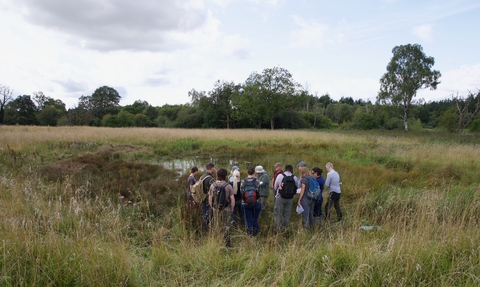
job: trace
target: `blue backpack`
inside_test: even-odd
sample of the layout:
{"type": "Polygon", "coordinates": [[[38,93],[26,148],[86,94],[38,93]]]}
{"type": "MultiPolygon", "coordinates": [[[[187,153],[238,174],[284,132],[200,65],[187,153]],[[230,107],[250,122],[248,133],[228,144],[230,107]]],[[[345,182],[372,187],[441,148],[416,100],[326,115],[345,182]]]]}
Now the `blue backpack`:
{"type": "Polygon", "coordinates": [[[319,199],[321,195],[321,191],[318,183],[314,177],[310,176],[306,177],[309,179],[309,189],[306,193],[307,198],[311,200],[315,200],[319,199]]]}

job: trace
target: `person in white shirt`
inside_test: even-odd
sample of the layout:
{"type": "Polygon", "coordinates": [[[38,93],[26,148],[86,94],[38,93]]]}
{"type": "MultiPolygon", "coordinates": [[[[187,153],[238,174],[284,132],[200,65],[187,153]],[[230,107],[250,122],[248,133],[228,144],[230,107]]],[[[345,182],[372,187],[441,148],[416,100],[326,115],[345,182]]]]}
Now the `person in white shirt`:
{"type": "Polygon", "coordinates": [[[325,208],[325,215],[326,219],[329,219],[329,210],[333,204],[337,214],[339,222],[342,218],[342,213],[339,202],[341,193],[341,187],[340,189],[341,184],[340,179],[339,173],[335,171],[331,162],[328,162],[326,165],[327,175],[325,185],[325,187],[329,188],[329,196],[325,208]]]}

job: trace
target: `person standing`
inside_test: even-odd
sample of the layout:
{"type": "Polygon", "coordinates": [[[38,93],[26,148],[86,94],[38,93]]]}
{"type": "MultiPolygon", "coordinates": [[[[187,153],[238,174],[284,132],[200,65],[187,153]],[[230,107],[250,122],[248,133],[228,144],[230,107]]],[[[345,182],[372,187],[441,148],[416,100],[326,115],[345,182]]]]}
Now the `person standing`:
{"type": "Polygon", "coordinates": [[[274,186],[275,195],[274,218],[274,232],[280,232],[281,228],[286,229],[289,225],[292,209],[293,199],[299,186],[299,182],[297,177],[293,173],[293,165],[286,165],[284,173],[278,175],[275,181],[274,186]]]}
{"type": "Polygon", "coordinates": [[[306,163],[304,161],[300,161],[297,166],[297,167],[299,170],[300,171],[302,167],[306,167],[306,163]]]}
{"type": "Polygon", "coordinates": [[[260,165],[255,167],[255,170],[256,176],[259,182],[259,191],[260,201],[262,209],[262,212],[265,212],[266,204],[269,195],[269,191],[270,181],[268,173],[264,170],[262,166],[261,167],[260,165]]]}
{"type": "Polygon", "coordinates": [[[242,201],[247,227],[247,231],[248,235],[252,236],[256,236],[259,230],[259,226],[258,219],[262,209],[262,207],[259,201],[259,192],[258,194],[259,183],[255,175],[255,171],[254,167],[249,167],[247,171],[248,176],[241,182],[241,187],[243,202],[242,201]]]}
{"type": "Polygon", "coordinates": [[[342,218],[342,213],[339,202],[341,193],[340,185],[341,185],[339,173],[335,171],[332,163],[328,162],[326,165],[327,175],[325,183],[325,187],[329,188],[329,196],[325,208],[325,218],[329,220],[329,210],[333,204],[337,214],[339,222],[342,218]]]}
{"type": "Polygon", "coordinates": [[[239,168],[235,170],[233,170],[232,175],[230,178],[230,184],[232,185],[234,192],[234,197],[235,201],[234,210],[232,214],[232,220],[235,228],[238,227],[239,220],[242,225],[246,224],[245,223],[244,214],[242,203],[241,183],[241,180],[239,168]]]}
{"type": "Polygon", "coordinates": [[[240,170],[238,166],[233,166],[230,173],[229,178],[229,182],[232,183],[233,181],[234,172],[236,171],[240,172],[240,170]]]}
{"type": "Polygon", "coordinates": [[[322,178],[323,171],[319,167],[315,167],[313,168],[312,169],[312,175],[315,177],[321,191],[320,195],[317,200],[315,200],[313,212],[314,220],[317,224],[320,224],[322,215],[323,196],[323,192],[325,185],[325,181],[323,177],[322,178]]]}
{"type": "Polygon", "coordinates": [[[224,236],[224,240],[226,247],[234,247],[231,243],[229,231],[231,222],[232,213],[234,209],[235,203],[233,187],[227,182],[227,175],[228,171],[222,168],[217,171],[217,175],[218,179],[210,186],[209,191],[208,201],[210,206],[212,210],[213,217],[212,218],[212,231],[220,232],[223,228],[224,236]]]}
{"type": "MultiPolygon", "coordinates": [[[[203,180],[203,190],[205,194],[209,194],[210,187],[215,181],[216,171],[213,163],[207,163],[206,166],[206,172],[201,176],[199,180],[203,180]]],[[[209,223],[210,211],[208,200],[208,195],[203,201],[201,205],[202,213],[202,222],[203,230],[208,230],[209,223]]]]}
{"type": "Polygon", "coordinates": [[[193,166],[190,171],[190,173],[187,181],[188,185],[187,197],[190,198],[192,197],[192,191],[191,191],[193,186],[196,182],[196,180],[195,176],[197,175],[198,171],[198,170],[197,166],[193,166]]]}
{"type": "Polygon", "coordinates": [[[300,173],[300,177],[301,189],[297,205],[298,206],[303,208],[302,219],[303,225],[306,230],[310,230],[314,225],[313,210],[314,204],[314,200],[312,200],[307,197],[307,192],[308,194],[310,186],[310,182],[309,175],[310,177],[310,172],[308,168],[304,166],[299,166],[300,173]]]}
{"type": "Polygon", "coordinates": [[[274,185],[278,175],[284,173],[282,169],[282,164],[280,162],[276,162],[278,163],[275,163],[274,168],[273,180],[272,181],[271,187],[274,192],[274,198],[275,196],[275,192],[274,185]]]}

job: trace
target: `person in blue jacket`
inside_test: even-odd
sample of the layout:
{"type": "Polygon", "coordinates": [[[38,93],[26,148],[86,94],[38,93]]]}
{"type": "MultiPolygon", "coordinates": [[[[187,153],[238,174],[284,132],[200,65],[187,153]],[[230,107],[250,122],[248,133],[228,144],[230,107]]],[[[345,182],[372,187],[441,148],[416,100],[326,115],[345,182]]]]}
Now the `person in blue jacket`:
{"type": "Polygon", "coordinates": [[[325,185],[325,181],[323,177],[322,176],[323,171],[319,167],[316,167],[312,168],[312,176],[314,176],[319,185],[321,192],[319,198],[315,201],[314,206],[313,214],[315,222],[315,223],[320,224],[322,215],[323,196],[323,192],[325,185]]]}

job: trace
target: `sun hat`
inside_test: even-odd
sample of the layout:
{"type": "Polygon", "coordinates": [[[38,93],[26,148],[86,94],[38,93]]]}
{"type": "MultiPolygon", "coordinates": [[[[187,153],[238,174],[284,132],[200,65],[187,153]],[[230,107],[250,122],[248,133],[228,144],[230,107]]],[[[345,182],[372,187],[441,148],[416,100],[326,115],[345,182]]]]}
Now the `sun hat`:
{"type": "Polygon", "coordinates": [[[257,173],[261,173],[265,172],[262,166],[258,165],[260,166],[256,166],[255,168],[255,172],[257,173]]]}
{"type": "Polygon", "coordinates": [[[282,164],[279,162],[278,162],[274,164],[275,169],[277,166],[281,166],[282,164]]]}

